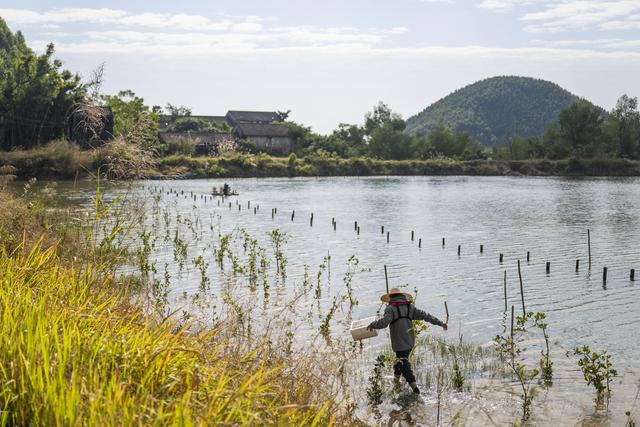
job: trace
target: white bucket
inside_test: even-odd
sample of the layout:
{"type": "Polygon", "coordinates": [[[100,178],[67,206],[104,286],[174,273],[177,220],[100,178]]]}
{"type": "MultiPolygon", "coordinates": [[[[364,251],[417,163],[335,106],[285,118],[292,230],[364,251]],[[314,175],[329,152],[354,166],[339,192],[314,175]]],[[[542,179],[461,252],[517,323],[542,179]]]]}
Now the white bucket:
{"type": "Polygon", "coordinates": [[[376,329],[371,330],[367,330],[367,326],[372,322],[376,320],[376,316],[359,320],[353,321],[351,325],[350,331],[354,340],[358,341],[359,340],[365,339],[377,336],[378,334],[376,329]]]}

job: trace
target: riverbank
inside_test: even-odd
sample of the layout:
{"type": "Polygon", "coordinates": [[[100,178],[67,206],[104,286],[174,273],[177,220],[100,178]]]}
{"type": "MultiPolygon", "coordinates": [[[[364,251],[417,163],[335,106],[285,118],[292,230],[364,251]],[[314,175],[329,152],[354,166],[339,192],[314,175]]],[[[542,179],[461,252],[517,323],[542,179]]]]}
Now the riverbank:
{"type": "MultiPolygon", "coordinates": [[[[238,319],[221,317],[215,328],[204,328],[196,322],[176,320],[173,314],[159,312],[144,302],[144,281],[116,275],[117,263],[105,261],[101,255],[114,240],[101,239],[94,252],[80,243],[68,248],[62,233],[49,223],[31,200],[10,195],[0,189],[0,373],[0,425],[249,425],[261,420],[276,425],[347,425],[352,423],[330,386],[321,381],[316,358],[299,359],[260,334],[239,335],[238,319]],[[64,258],[61,254],[74,250],[76,256],[64,258]]],[[[73,228],[82,242],[92,242],[95,236],[82,235],[94,227],[87,218],[73,228]]],[[[146,292],[153,293],[153,281],[146,281],[152,287],[146,292]]]]}
{"type": "Polygon", "coordinates": [[[263,177],[365,176],[445,176],[449,175],[488,176],[640,176],[640,162],[622,159],[577,159],[555,160],[538,159],[526,160],[478,160],[460,161],[447,158],[436,158],[424,160],[381,160],[364,157],[342,158],[326,154],[316,154],[301,158],[291,155],[287,157],[276,157],[263,154],[252,155],[234,154],[217,157],[196,157],[181,155],[155,157],[122,141],[114,141],[94,150],[80,150],[77,146],[65,141],[56,141],[45,146],[30,150],[17,150],[9,152],[0,152],[0,174],[4,168],[19,179],[27,180],[33,177],[40,179],[71,179],[101,175],[116,179],[150,178],[155,179],[263,177]]]}
{"type": "Polygon", "coordinates": [[[458,175],[483,176],[640,176],[640,162],[620,159],[575,159],[552,161],[543,159],[539,160],[514,161],[488,160],[457,161],[449,159],[409,160],[394,161],[365,158],[343,158],[320,156],[311,156],[299,159],[294,156],[287,158],[274,157],[263,155],[250,156],[246,155],[236,155],[228,157],[209,158],[199,157],[173,156],[160,159],[158,170],[165,176],[190,173],[199,178],[266,177],[359,176],[451,176],[458,175]]]}

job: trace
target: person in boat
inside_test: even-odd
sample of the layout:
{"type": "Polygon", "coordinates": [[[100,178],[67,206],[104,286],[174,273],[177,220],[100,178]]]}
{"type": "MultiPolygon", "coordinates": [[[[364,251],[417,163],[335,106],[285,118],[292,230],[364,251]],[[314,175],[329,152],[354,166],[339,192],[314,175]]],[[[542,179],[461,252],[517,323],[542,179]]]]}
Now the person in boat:
{"type": "Polygon", "coordinates": [[[228,196],[230,192],[230,186],[226,183],[224,183],[223,188],[223,192],[224,196],[228,196]]]}
{"type": "Polygon", "coordinates": [[[414,392],[419,395],[420,391],[408,359],[414,346],[413,320],[421,320],[442,327],[446,332],[448,325],[430,314],[415,307],[412,302],[413,298],[411,294],[404,292],[397,288],[392,288],[388,293],[381,296],[381,301],[388,304],[385,309],[383,317],[369,324],[367,329],[383,329],[389,326],[392,349],[397,354],[394,363],[394,375],[397,382],[403,376],[414,392]]]}

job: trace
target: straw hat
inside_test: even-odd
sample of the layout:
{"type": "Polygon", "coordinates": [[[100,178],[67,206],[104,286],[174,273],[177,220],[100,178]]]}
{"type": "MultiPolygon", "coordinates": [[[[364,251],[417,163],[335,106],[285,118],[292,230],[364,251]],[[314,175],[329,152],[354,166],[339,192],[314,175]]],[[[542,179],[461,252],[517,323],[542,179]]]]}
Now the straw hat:
{"type": "Polygon", "coordinates": [[[380,299],[381,299],[382,302],[387,303],[389,302],[392,296],[397,295],[404,295],[407,299],[409,301],[413,301],[413,296],[410,294],[406,292],[401,291],[399,288],[392,288],[389,292],[389,293],[382,295],[380,299]]]}

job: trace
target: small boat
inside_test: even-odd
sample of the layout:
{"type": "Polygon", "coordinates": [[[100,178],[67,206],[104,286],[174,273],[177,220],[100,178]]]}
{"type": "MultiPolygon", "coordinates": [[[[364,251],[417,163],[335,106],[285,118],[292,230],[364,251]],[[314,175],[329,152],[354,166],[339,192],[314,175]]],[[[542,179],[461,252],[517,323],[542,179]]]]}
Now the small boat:
{"type": "Polygon", "coordinates": [[[225,194],[223,189],[221,188],[214,187],[211,194],[214,196],[219,196],[223,197],[230,196],[237,196],[239,195],[237,191],[233,190],[228,191],[228,192],[229,193],[225,194]]]}

